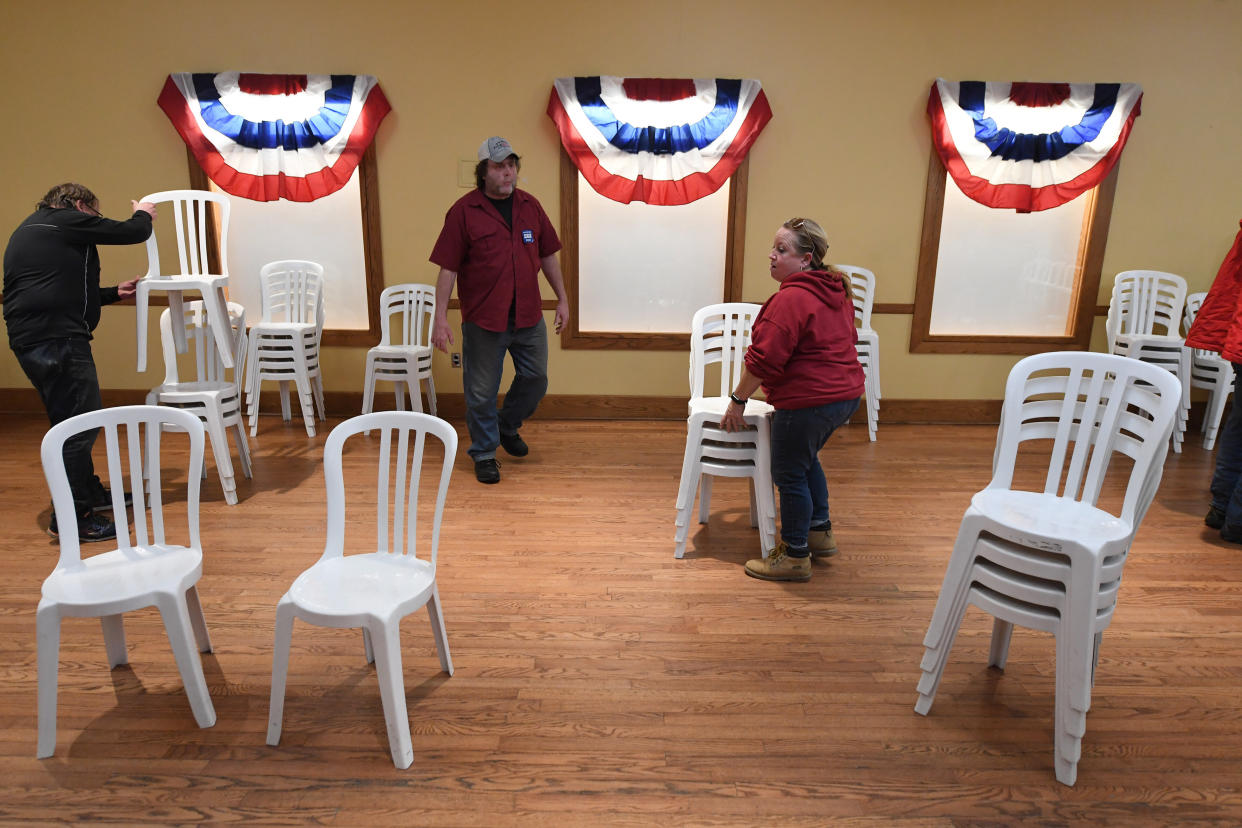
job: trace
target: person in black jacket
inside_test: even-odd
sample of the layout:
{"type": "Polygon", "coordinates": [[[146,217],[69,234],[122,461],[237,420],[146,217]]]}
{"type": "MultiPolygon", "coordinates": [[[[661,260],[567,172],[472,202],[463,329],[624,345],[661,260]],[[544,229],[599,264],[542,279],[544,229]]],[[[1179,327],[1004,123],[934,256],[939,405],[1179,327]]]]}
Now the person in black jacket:
{"type": "MultiPolygon", "coordinates": [[[[37,209],[13,233],[4,254],[3,313],[12,350],[40,396],[52,426],[78,414],[103,407],[90,341],[100,318],[100,307],[134,295],[138,278],[101,289],[98,244],[135,244],[144,242],[151,234],[155,205],[133,201],[134,214],[124,222],[102,217],[97,197],[81,184],[67,183],[52,188],[37,205],[37,209]]],[[[112,509],[108,492],[94,472],[91,454],[97,432],[78,434],[64,444],[64,458],[78,516],[78,531],[81,541],[101,541],[116,537],[112,519],[98,513],[112,509]]],[[[54,516],[49,531],[58,535],[54,516]]]]}

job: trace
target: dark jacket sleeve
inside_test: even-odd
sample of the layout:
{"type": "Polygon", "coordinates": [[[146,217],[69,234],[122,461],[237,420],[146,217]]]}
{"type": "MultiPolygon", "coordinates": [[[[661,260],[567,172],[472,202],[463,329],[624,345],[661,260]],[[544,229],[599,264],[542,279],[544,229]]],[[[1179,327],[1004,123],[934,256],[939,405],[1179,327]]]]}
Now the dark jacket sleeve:
{"type": "Polygon", "coordinates": [[[92,216],[76,210],[66,210],[60,218],[61,229],[71,241],[79,243],[124,245],[144,242],[152,233],[152,224],[150,215],[144,211],[136,211],[127,221],[118,221],[99,216],[92,216]]]}

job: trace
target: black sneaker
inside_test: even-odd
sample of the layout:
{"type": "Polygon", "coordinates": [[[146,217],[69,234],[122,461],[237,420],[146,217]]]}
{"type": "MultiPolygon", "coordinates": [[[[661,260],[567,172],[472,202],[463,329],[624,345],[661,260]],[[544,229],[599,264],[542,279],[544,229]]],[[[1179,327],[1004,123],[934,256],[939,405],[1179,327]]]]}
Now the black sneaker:
{"type": "Polygon", "coordinates": [[[499,440],[500,444],[508,454],[514,457],[525,457],[529,452],[528,446],[518,433],[508,434],[501,432],[499,436],[499,440]]]}
{"type": "MultiPolygon", "coordinates": [[[[79,517],[77,521],[78,527],[78,535],[80,543],[88,543],[108,541],[116,539],[116,527],[111,519],[92,513],[79,517]]],[[[53,515],[48,529],[49,534],[55,538],[59,538],[58,526],[55,515],[53,515]]]]}
{"type": "MultiPolygon", "coordinates": [[[[92,510],[97,513],[100,512],[107,512],[111,513],[113,510],[113,503],[110,489],[104,489],[100,494],[97,502],[92,505],[92,510]]],[[[124,494],[124,503],[127,508],[133,506],[133,497],[132,492],[126,491],[124,494]]]]}
{"type": "Polygon", "coordinates": [[[1226,515],[1225,511],[1211,505],[1204,519],[1205,526],[1213,529],[1220,530],[1225,524],[1226,515]]]}
{"type": "Polygon", "coordinates": [[[500,481],[499,461],[493,457],[475,460],[475,470],[476,478],[479,482],[487,484],[494,484],[500,481]]]}

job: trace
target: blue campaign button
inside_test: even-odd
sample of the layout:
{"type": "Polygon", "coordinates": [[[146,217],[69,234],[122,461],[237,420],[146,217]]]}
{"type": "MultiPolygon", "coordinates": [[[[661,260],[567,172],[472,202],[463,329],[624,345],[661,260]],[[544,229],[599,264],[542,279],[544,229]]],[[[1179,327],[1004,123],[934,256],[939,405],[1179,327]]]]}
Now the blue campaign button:
{"type": "Polygon", "coordinates": [[[522,231],[522,238],[524,243],[529,244],[534,243],[534,235],[532,230],[527,229],[522,231]]]}

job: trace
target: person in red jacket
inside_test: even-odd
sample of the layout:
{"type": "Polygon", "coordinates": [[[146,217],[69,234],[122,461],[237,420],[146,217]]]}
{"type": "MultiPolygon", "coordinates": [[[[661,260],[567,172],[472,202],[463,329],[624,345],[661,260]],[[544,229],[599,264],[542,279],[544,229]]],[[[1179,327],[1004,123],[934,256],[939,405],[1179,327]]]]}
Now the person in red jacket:
{"type": "Polygon", "coordinates": [[[720,424],[731,432],[745,427],[743,416],[746,400],[762,385],[767,401],[773,406],[771,474],[780,496],[781,540],[766,559],[748,560],[745,574],[765,580],[806,581],[811,577],[810,557],[829,556],[837,552],[829,512],[827,480],[817,454],[834,430],[849,420],[858,407],[864,389],[864,372],[856,356],[856,332],[850,280],[822,261],[829,245],[823,227],[808,218],[793,218],[779,227],[769,257],[771,277],[780,284],[776,293],[763,305],[752,327],[752,340],[745,356],[745,367],[720,424]]]}
{"type": "MultiPolygon", "coordinates": [[[[1186,346],[1218,352],[1232,363],[1236,377],[1242,373],[1242,230],[1222,265],[1186,337],[1186,346]]],[[[1215,471],[1210,489],[1211,503],[1205,519],[1205,525],[1218,530],[1225,541],[1242,544],[1242,408],[1235,395],[1228,416],[1219,433],[1215,471]]]]}

